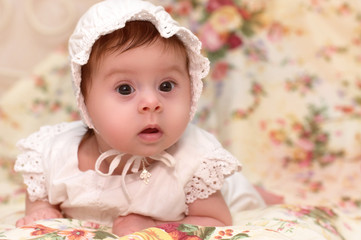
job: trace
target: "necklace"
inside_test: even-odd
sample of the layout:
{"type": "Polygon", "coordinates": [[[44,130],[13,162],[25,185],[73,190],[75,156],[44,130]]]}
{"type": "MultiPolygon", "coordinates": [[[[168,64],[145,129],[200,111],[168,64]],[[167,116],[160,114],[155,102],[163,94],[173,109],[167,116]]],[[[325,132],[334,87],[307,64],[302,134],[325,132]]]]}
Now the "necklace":
{"type": "Polygon", "coordinates": [[[143,180],[144,183],[147,184],[149,183],[151,177],[151,173],[147,170],[145,164],[149,165],[149,164],[145,157],[143,157],[142,162],[142,167],[143,169],[140,175],[140,179],[143,180]]]}

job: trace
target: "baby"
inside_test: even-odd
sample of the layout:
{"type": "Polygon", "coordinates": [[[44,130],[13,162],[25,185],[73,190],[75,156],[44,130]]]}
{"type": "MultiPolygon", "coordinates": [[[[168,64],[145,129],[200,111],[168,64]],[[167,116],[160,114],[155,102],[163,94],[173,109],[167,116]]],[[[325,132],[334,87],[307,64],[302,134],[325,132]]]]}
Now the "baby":
{"type": "Polygon", "coordinates": [[[26,215],[17,222],[18,227],[41,219],[69,217],[112,226],[114,233],[120,236],[168,222],[177,222],[208,226],[232,225],[232,218],[228,207],[220,191],[227,177],[241,170],[239,162],[210,134],[190,123],[202,90],[202,80],[209,72],[209,61],[200,54],[201,44],[191,31],[178,25],[163,8],[142,0],[106,0],[91,7],[79,21],[69,41],[70,58],[76,99],[83,120],[44,127],[17,144],[22,151],[16,162],[15,170],[22,173],[27,186],[26,215]]]}

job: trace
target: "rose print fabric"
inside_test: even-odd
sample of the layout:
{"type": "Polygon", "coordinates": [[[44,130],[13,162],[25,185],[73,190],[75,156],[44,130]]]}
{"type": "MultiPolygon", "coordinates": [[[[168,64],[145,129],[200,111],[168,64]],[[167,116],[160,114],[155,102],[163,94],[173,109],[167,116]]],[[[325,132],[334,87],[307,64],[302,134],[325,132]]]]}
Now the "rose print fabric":
{"type": "MultiPolygon", "coordinates": [[[[174,239],[186,238],[219,239],[245,238],[254,239],[299,239],[312,236],[316,239],[359,239],[361,226],[361,74],[360,70],[361,56],[361,2],[351,0],[190,0],[152,0],[162,5],[178,20],[197,34],[203,43],[204,53],[211,61],[211,71],[205,82],[205,87],[194,122],[217,136],[226,148],[239,158],[243,165],[243,173],[255,184],[284,197],[285,204],[239,214],[236,220],[237,225],[224,228],[203,228],[195,226],[169,226],[162,229],[174,239]]],[[[12,172],[12,165],[17,152],[15,144],[18,139],[25,137],[43,125],[79,119],[74,102],[65,47],[61,47],[33,70],[33,75],[21,81],[0,98],[0,155],[2,187],[0,201],[0,219],[4,230],[33,233],[35,229],[45,236],[47,228],[13,229],[12,224],[23,211],[23,189],[20,178],[12,172]]],[[[64,219],[49,223],[46,227],[60,224],[75,229],[83,224],[64,219]]],[[[110,235],[96,235],[97,230],[87,230],[89,239],[113,239],[110,235]]],[[[69,232],[68,239],[76,239],[69,232]]],[[[3,233],[4,239],[8,232],[3,233]]]]}

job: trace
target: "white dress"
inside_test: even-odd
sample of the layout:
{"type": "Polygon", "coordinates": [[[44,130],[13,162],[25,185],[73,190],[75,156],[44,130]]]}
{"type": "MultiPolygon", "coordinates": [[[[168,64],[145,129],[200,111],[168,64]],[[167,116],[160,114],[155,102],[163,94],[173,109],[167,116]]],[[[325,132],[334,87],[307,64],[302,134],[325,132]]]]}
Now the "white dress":
{"type": "Polygon", "coordinates": [[[146,168],[152,175],[148,185],[139,179],[140,173],[127,174],[124,178],[126,186],[122,186],[122,176],[117,175],[107,176],[102,176],[93,170],[80,171],[78,167],[78,148],[86,129],[81,121],[74,122],[42,127],[39,131],[31,135],[27,138],[19,141],[18,146],[22,152],[16,160],[15,171],[22,172],[30,200],[43,200],[48,201],[52,204],[59,204],[66,217],[90,221],[110,226],[116,217],[134,213],[149,216],[159,220],[170,221],[181,220],[187,213],[187,204],[191,203],[197,199],[203,199],[220,189],[226,177],[241,169],[239,161],[223,148],[213,135],[191,124],[187,128],[180,140],[166,151],[176,159],[174,166],[170,167],[159,161],[146,168]],[[126,187],[129,194],[130,201],[125,195],[123,187],[126,187]]]}

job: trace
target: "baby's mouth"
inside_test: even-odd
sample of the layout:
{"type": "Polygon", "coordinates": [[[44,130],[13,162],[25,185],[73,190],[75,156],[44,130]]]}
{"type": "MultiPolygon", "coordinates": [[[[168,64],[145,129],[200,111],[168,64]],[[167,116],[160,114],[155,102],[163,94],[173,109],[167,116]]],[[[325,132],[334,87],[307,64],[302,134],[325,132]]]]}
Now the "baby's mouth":
{"type": "Polygon", "coordinates": [[[141,133],[142,134],[151,134],[158,133],[161,131],[157,128],[148,128],[144,129],[141,133]]]}
{"type": "Polygon", "coordinates": [[[157,126],[148,126],[141,131],[138,136],[142,139],[147,142],[154,142],[159,140],[163,135],[163,133],[161,129],[157,126]]]}

